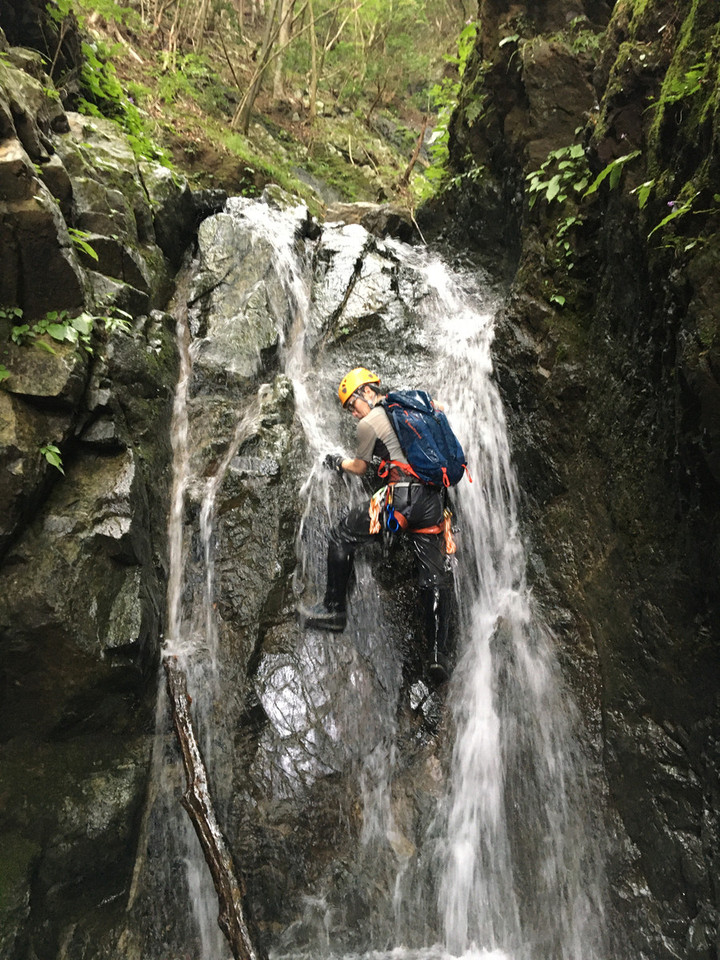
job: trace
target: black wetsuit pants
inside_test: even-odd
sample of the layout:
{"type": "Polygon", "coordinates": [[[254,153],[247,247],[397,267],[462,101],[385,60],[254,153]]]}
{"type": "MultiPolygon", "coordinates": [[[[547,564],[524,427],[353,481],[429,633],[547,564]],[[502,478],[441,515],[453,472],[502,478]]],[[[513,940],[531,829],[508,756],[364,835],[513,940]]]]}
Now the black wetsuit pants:
{"type": "MultiPolygon", "coordinates": [[[[408,530],[403,534],[410,539],[415,557],[418,582],[422,595],[426,637],[429,649],[446,653],[453,578],[442,533],[434,534],[412,533],[413,528],[421,529],[441,524],[444,516],[444,492],[420,483],[398,483],[393,488],[393,505],[395,512],[403,515],[407,521],[408,530]]],[[[330,534],[327,563],[327,586],[324,605],[331,610],[345,610],[347,590],[353,567],[355,551],[358,547],[378,539],[382,533],[370,534],[369,500],[363,504],[349,510],[330,534]]]]}

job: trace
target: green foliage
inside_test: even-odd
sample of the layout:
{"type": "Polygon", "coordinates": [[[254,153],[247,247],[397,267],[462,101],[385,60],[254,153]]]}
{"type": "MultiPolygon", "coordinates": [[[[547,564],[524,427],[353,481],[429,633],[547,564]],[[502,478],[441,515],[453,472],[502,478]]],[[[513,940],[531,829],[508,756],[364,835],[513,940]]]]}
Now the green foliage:
{"type": "MultiPolygon", "coordinates": [[[[106,117],[116,122],[124,131],[131,147],[136,155],[170,165],[168,156],[153,141],[148,132],[145,119],[131,97],[126,94],[111,60],[123,49],[120,44],[110,45],[100,40],[94,41],[86,40],[81,43],[83,61],[80,73],[80,81],[83,95],[78,98],[78,110],[89,116],[106,117]]],[[[112,0],[94,0],[92,9],[103,17],[137,28],[142,22],[138,14],[132,8],[119,5],[112,0]]],[[[61,41],[66,24],[72,16],[76,16],[81,28],[85,22],[82,5],[74,0],[55,0],[46,6],[49,16],[59,24],[61,41]]]]}
{"type": "Polygon", "coordinates": [[[39,347],[54,353],[52,347],[45,341],[39,340],[43,335],[47,335],[57,342],[69,342],[83,349],[88,353],[92,353],[91,340],[94,319],[87,314],[83,313],[76,317],[70,317],[67,310],[49,312],[40,320],[31,326],[26,323],[14,326],[11,332],[11,338],[17,345],[24,345],[33,342],[39,347]]]}
{"type": "Polygon", "coordinates": [[[547,203],[556,202],[563,203],[571,192],[582,194],[589,182],[589,168],[582,145],[577,144],[551,151],[546,160],[539,169],[528,174],[525,179],[529,182],[528,191],[530,196],[529,205],[532,210],[538,196],[544,197],[547,203]]]}
{"type": "MultiPolygon", "coordinates": [[[[609,163],[591,183],[588,163],[582,145],[576,144],[552,151],[539,169],[527,175],[529,199],[529,210],[533,208],[538,197],[544,199],[548,207],[553,203],[559,207],[572,197],[576,200],[575,212],[556,218],[554,238],[548,244],[548,260],[567,274],[575,268],[575,247],[571,239],[573,231],[582,226],[583,220],[581,205],[583,200],[597,192],[605,181],[611,189],[617,189],[625,165],[640,155],[640,151],[634,151],[609,163]]],[[[566,298],[554,291],[548,298],[551,302],[563,307],[566,298]]]]}
{"type": "Polygon", "coordinates": [[[63,476],[65,472],[63,466],[61,451],[55,444],[49,443],[40,446],[40,453],[50,465],[56,468],[63,476]]]}
{"type": "MultiPolygon", "coordinates": [[[[51,344],[41,338],[46,335],[58,343],[69,343],[89,354],[93,354],[92,339],[93,331],[98,323],[103,325],[107,333],[130,332],[131,314],[114,307],[106,316],[95,316],[85,312],[73,317],[67,310],[51,311],[34,324],[14,322],[10,332],[11,341],[20,346],[32,344],[51,353],[56,353],[51,344]]],[[[0,317],[14,321],[22,320],[23,312],[20,308],[0,308],[0,317]]]]}
{"type": "Polygon", "coordinates": [[[558,224],[555,235],[557,244],[562,257],[565,261],[567,271],[573,270],[574,265],[574,257],[573,248],[569,238],[569,234],[573,227],[581,225],[582,221],[579,216],[572,215],[564,218],[558,224]]]}
{"type": "MultiPolygon", "coordinates": [[[[466,23],[457,40],[457,55],[443,58],[457,68],[457,78],[443,77],[441,81],[430,88],[429,95],[437,113],[437,122],[428,141],[431,163],[425,174],[426,179],[435,187],[441,189],[455,185],[450,180],[448,172],[449,150],[449,125],[454,111],[457,106],[462,80],[477,37],[478,24],[473,21],[466,23]]],[[[483,112],[483,97],[478,95],[466,108],[466,116],[470,127],[483,112]]],[[[475,167],[475,171],[479,173],[481,168],[475,167]]]]}
{"type": "Polygon", "coordinates": [[[160,66],[156,73],[158,94],[165,103],[171,104],[181,97],[194,100],[203,111],[229,114],[229,90],[217,74],[207,57],[203,53],[173,54],[163,51],[159,56],[160,66]]]}
{"type": "Polygon", "coordinates": [[[706,79],[711,63],[711,52],[707,51],[701,60],[694,64],[679,76],[668,74],[663,87],[659,103],[667,105],[675,103],[688,98],[700,91],[706,79]]]}
{"type": "Polygon", "coordinates": [[[80,77],[85,96],[79,99],[79,112],[98,117],[103,116],[116,121],[124,131],[131,147],[136,155],[168,164],[167,155],[153,141],[147,132],[144,120],[138,108],[126,94],[110,59],[120,50],[118,45],[111,46],[101,41],[82,43],[84,59],[80,77]]]}
{"type": "Polygon", "coordinates": [[[651,179],[644,182],[630,192],[638,197],[638,207],[641,211],[646,205],[650,195],[655,186],[655,179],[651,179]]]}
{"type": "Polygon", "coordinates": [[[97,321],[103,322],[107,333],[112,334],[116,332],[130,333],[131,328],[132,315],[125,311],[115,307],[108,315],[94,318],[97,321]]]}
{"type": "Polygon", "coordinates": [[[73,13],[73,4],[72,0],[55,0],[46,4],[46,11],[49,17],[60,25],[73,13]]]}
{"type": "Polygon", "coordinates": [[[599,174],[588,188],[583,195],[583,199],[596,192],[601,184],[609,177],[609,183],[610,189],[615,189],[619,182],[625,164],[631,161],[642,154],[640,150],[635,150],[628,154],[611,161],[599,174]]]}
{"type": "Polygon", "coordinates": [[[10,321],[13,324],[23,317],[23,310],[18,307],[12,307],[0,306],[0,320],[10,321]]]}
{"type": "Polygon", "coordinates": [[[9,370],[3,365],[5,364],[0,363],[0,383],[7,379],[11,375],[9,370]]]}
{"type": "Polygon", "coordinates": [[[46,9],[50,17],[60,24],[71,14],[75,14],[79,22],[83,24],[85,19],[84,12],[89,8],[93,13],[98,14],[106,20],[115,22],[134,30],[142,28],[142,19],[136,10],[131,7],[119,4],[113,0],[93,0],[88,5],[76,0],[55,0],[55,2],[46,4],[46,9]]]}
{"type": "Polygon", "coordinates": [[[574,54],[589,54],[595,57],[599,52],[604,34],[590,28],[588,19],[584,14],[571,20],[566,37],[566,44],[574,54]]]}
{"type": "MultiPolygon", "coordinates": [[[[695,191],[684,201],[677,200],[669,201],[667,205],[671,211],[648,233],[648,239],[673,221],[688,214],[699,215],[717,215],[720,211],[720,206],[707,209],[697,210],[692,209],[701,191],[695,191]]],[[[665,244],[674,248],[678,246],[678,241],[673,238],[665,244]]],[[[690,249],[697,243],[695,239],[685,244],[684,249],[690,249]]],[[[720,204],[720,194],[713,194],[713,200],[716,204],[720,204]]]]}
{"type": "Polygon", "coordinates": [[[79,229],[70,227],[68,230],[72,242],[94,260],[98,261],[98,254],[88,241],[90,234],[79,229]]]}

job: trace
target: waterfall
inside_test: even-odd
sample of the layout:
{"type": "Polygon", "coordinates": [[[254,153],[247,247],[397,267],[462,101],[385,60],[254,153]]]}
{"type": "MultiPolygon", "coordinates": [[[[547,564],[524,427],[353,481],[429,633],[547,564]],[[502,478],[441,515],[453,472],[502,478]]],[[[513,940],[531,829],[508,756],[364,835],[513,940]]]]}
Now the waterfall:
{"type": "MultiPolygon", "coordinates": [[[[341,850],[326,849],[304,892],[287,887],[300,905],[272,947],[275,954],[392,956],[432,960],[451,955],[500,960],[604,960],[601,855],[588,815],[589,803],[577,718],[554,657],[552,637],[535,608],[525,577],[525,556],[518,525],[517,491],[502,404],[492,373],[493,304],[479,280],[424,250],[372,239],[359,227],[326,224],[319,240],[301,232],[308,212],[236,198],[208,229],[206,256],[220,264],[221,281],[195,279],[195,302],[208,290],[234,300],[232,322],[181,315],[178,330],[183,360],[176,398],[174,429],[175,477],[170,525],[167,655],[179,656],[187,673],[196,723],[215,798],[232,846],[236,835],[259,870],[266,856],[304,871],[299,840],[320,797],[323,825],[341,850]],[[454,566],[458,610],[457,663],[451,683],[439,693],[407,673],[406,657],[418,644],[410,611],[397,611],[377,570],[379,549],[357,560],[347,628],[341,635],[296,628],[287,609],[272,622],[280,641],[257,644],[252,677],[238,688],[233,652],[218,627],[217,601],[225,589],[218,569],[218,501],[229,484],[236,492],[221,513],[230,518],[246,478],[273,473],[260,443],[280,397],[292,396],[294,422],[302,437],[285,460],[296,472],[295,570],[286,584],[270,556],[263,567],[295,601],[323,596],[327,531],[346,506],[368,495],[359,478],[333,476],[321,466],[327,451],[351,451],[352,426],[332,398],[342,372],[360,363],[383,363],[383,382],[427,388],[443,405],[466,450],[472,478],[452,493],[460,549],[454,566]],[[367,316],[386,310],[394,349],[343,328],[334,342],[327,321],[355,308],[359,290],[368,290],[367,316]],[[273,345],[271,374],[257,349],[238,357],[238,329],[262,314],[264,335],[273,345]],[[241,295],[235,292],[239,242],[265,257],[241,295]],[[249,758],[235,757],[235,737],[254,702],[261,716],[249,758]],[[208,442],[205,403],[222,429],[221,439],[208,442]],[[424,771],[421,802],[411,797],[417,771],[424,771]],[[273,853],[255,852],[251,837],[259,836],[273,853]],[[275,811],[286,807],[291,819],[279,824],[275,811]]],[[[200,849],[177,802],[179,775],[160,695],[152,811],[147,814],[148,845],[170,868],[153,886],[179,902],[163,907],[147,958],[192,948],[199,960],[225,960],[227,952],[215,923],[217,907],[200,849]]]]}
{"type": "Polygon", "coordinates": [[[445,405],[474,473],[473,484],[463,484],[456,497],[461,547],[455,576],[460,612],[458,659],[448,700],[456,731],[442,831],[439,895],[445,943],[454,955],[474,947],[501,948],[516,958],[558,957],[567,960],[599,960],[605,955],[602,866],[602,855],[589,814],[593,803],[576,737],[579,723],[568,691],[564,688],[553,651],[553,640],[531,598],[525,578],[525,558],[517,517],[517,488],[501,399],[492,375],[493,310],[484,308],[476,279],[450,269],[444,262],[424,252],[404,251],[417,273],[422,317],[431,338],[435,370],[431,387],[445,405]]]}

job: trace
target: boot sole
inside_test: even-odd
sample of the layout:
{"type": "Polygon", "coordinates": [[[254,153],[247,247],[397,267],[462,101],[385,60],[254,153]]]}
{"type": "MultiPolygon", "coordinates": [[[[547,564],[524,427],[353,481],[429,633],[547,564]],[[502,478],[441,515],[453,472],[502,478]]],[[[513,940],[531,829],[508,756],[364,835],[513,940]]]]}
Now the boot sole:
{"type": "Polygon", "coordinates": [[[337,621],[331,622],[318,619],[311,616],[306,616],[299,610],[298,615],[301,628],[306,629],[317,629],[337,633],[343,632],[346,626],[346,621],[342,622],[337,621]]]}

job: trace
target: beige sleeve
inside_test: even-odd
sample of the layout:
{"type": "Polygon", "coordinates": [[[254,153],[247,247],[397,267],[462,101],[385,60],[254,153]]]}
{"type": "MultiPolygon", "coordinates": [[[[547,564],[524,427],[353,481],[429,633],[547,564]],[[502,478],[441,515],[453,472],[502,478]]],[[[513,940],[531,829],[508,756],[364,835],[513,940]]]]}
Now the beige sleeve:
{"type": "Polygon", "coordinates": [[[364,419],[358,422],[357,429],[357,435],[356,458],[369,462],[372,460],[374,448],[377,439],[377,435],[371,425],[364,419]]]}

